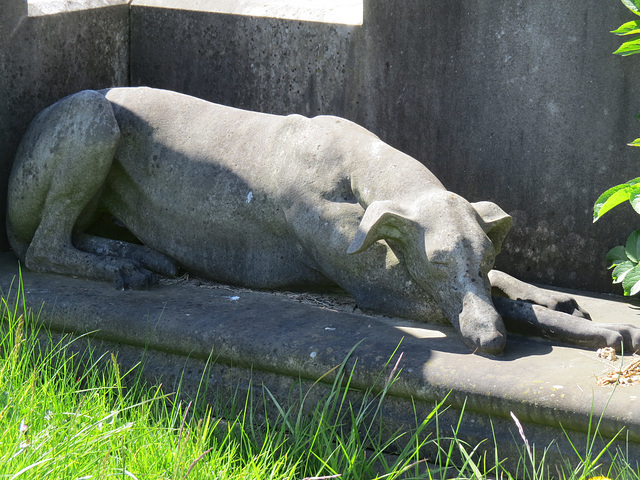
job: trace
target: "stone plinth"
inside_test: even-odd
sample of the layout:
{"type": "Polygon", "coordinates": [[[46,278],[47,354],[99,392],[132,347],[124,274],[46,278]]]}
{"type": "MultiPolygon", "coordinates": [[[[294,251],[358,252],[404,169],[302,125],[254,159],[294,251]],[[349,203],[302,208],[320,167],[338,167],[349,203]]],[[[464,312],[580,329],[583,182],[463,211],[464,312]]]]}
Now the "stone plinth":
{"type": "MultiPolygon", "coordinates": [[[[312,302],[302,294],[275,294],[188,283],[157,286],[149,291],[117,291],[105,284],[23,271],[27,303],[36,310],[43,304],[41,321],[54,332],[89,333],[99,348],[117,352],[120,363],[131,367],[144,356],[146,376],[170,388],[180,380],[188,393],[195,393],[209,360],[213,363],[206,377],[212,396],[221,391],[247,392],[251,382],[253,395],[261,395],[260,385],[266,386],[279,401],[286,402],[295,384],[305,392],[317,380],[342,362],[355,346],[347,366],[355,365],[352,385],[363,390],[386,376],[401,354],[399,379],[390,389],[384,416],[392,427],[409,428],[415,426],[414,405],[420,422],[447,393],[450,407],[439,420],[442,433],[449,435],[465,404],[460,437],[473,445],[490,438],[493,425],[501,457],[517,458],[514,447],[522,445],[510,412],[520,418],[529,441],[541,449],[555,441],[548,455],[550,459],[559,451],[571,459],[576,459],[562,429],[579,448],[584,448],[590,418],[602,418],[600,432],[605,440],[625,427],[632,462],[640,460],[640,385],[613,388],[596,386],[596,378],[612,368],[610,363],[597,357],[594,352],[511,335],[504,355],[491,359],[470,354],[452,328],[423,325],[401,319],[350,313],[348,304],[328,309],[319,296],[312,302]]],[[[597,321],[640,323],[637,307],[613,297],[578,296],[597,321]]],[[[14,257],[4,254],[0,264],[0,284],[5,294],[18,271],[14,257]]],[[[331,372],[312,388],[318,397],[328,390],[333,378],[331,372]]],[[[491,441],[485,445],[492,452],[491,441]]]]}

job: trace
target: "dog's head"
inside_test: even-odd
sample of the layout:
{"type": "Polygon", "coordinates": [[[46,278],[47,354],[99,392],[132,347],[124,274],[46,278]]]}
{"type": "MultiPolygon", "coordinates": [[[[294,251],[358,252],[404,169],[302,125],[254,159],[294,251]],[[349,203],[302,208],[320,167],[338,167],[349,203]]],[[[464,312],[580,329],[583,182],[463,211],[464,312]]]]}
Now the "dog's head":
{"type": "Polygon", "coordinates": [[[367,207],[355,237],[347,252],[354,254],[366,249],[378,240],[385,240],[398,255],[413,278],[434,300],[451,322],[460,332],[465,342],[474,350],[486,353],[499,353],[504,348],[506,334],[502,320],[493,305],[488,274],[511,226],[511,217],[496,205],[490,202],[470,203],[454,193],[443,190],[435,190],[418,199],[409,206],[399,205],[391,201],[375,201],[367,207]]]}

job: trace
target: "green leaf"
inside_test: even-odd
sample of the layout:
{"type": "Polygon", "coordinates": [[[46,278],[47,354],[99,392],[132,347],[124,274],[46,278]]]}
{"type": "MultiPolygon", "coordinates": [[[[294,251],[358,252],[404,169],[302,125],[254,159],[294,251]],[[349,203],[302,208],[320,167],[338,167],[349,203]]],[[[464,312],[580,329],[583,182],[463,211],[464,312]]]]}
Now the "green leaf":
{"type": "Polygon", "coordinates": [[[629,271],[625,277],[622,283],[625,296],[632,296],[640,292],[640,264],[629,271]]]}
{"type": "Polygon", "coordinates": [[[631,194],[638,188],[640,188],[640,177],[638,177],[622,184],[613,187],[604,192],[596,201],[594,205],[594,222],[596,222],[600,217],[619,204],[629,200],[631,194]]]}
{"type": "Polygon", "coordinates": [[[627,261],[619,263],[614,269],[612,273],[613,283],[615,284],[623,282],[625,276],[637,265],[633,262],[628,260],[627,261]]]}
{"type": "Polygon", "coordinates": [[[604,192],[596,201],[594,205],[594,222],[598,220],[602,216],[611,209],[629,199],[628,186],[627,184],[622,184],[613,187],[604,192]]]}
{"type": "Polygon", "coordinates": [[[625,251],[627,256],[631,261],[635,263],[639,263],[640,253],[640,230],[636,230],[631,233],[627,240],[625,247],[625,251]]]}
{"type": "Polygon", "coordinates": [[[640,37],[635,38],[635,39],[625,42],[613,53],[619,55],[623,56],[627,56],[635,54],[640,53],[640,37]]]}
{"type": "Polygon", "coordinates": [[[622,2],[629,10],[638,15],[640,15],[640,0],[621,0],[622,2]]]}
{"type": "Polygon", "coordinates": [[[629,198],[629,184],[622,184],[613,187],[604,192],[596,201],[594,207],[594,222],[614,207],[628,200],[629,198]]]}
{"type": "Polygon", "coordinates": [[[640,147],[640,138],[636,139],[632,142],[626,145],[630,146],[639,147],[640,147]]]}
{"type": "Polygon", "coordinates": [[[614,267],[624,262],[629,260],[626,254],[624,246],[617,246],[612,249],[607,253],[606,260],[610,268],[614,267]]]}
{"type": "Polygon", "coordinates": [[[636,21],[630,21],[620,26],[618,29],[611,31],[611,33],[621,36],[640,33],[640,22],[636,21]]]}

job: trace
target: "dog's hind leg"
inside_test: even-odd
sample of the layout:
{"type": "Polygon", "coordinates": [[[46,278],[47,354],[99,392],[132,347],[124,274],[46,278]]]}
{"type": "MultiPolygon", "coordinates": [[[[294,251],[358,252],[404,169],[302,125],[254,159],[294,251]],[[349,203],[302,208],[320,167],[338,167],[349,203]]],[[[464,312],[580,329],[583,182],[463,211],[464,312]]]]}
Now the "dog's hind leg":
{"type": "Polygon", "coordinates": [[[8,197],[7,226],[9,239],[17,255],[30,270],[80,276],[87,278],[112,281],[120,288],[143,288],[153,280],[153,274],[132,259],[101,256],[79,250],[72,244],[72,235],[83,221],[91,217],[98,205],[101,192],[111,166],[120,135],[120,131],[110,103],[97,91],[84,91],[63,99],[42,112],[34,119],[20,145],[9,182],[8,197]]]}
{"type": "Polygon", "coordinates": [[[124,241],[90,235],[83,233],[77,233],[73,235],[73,245],[80,250],[98,255],[125,258],[133,260],[148,269],[166,276],[176,276],[178,272],[178,268],[174,262],[168,257],[154,250],[143,245],[134,244],[124,241]]]}

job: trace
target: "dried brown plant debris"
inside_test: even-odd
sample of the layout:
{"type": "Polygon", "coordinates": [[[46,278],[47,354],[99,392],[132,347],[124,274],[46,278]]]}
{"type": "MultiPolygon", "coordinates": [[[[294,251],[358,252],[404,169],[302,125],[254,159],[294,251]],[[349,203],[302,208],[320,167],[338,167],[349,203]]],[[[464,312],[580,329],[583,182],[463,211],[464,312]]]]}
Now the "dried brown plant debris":
{"type": "Polygon", "coordinates": [[[617,356],[614,348],[610,347],[605,347],[597,350],[596,354],[598,358],[603,358],[612,362],[617,360],[617,356]]]}
{"type": "Polygon", "coordinates": [[[640,382],[640,358],[634,356],[632,362],[625,366],[615,366],[613,370],[597,378],[596,382],[598,386],[631,385],[640,382]]]}

